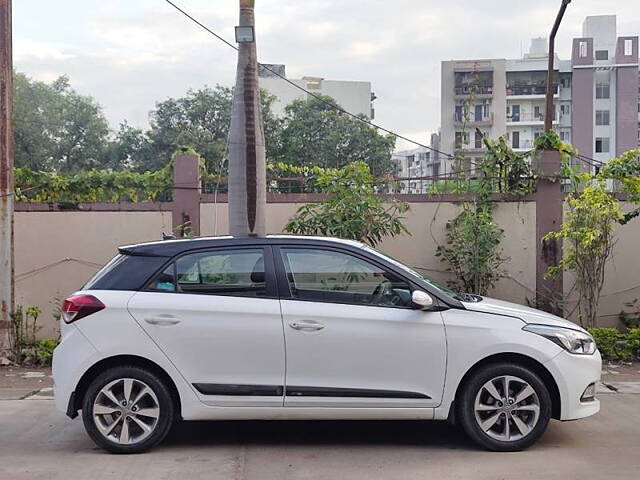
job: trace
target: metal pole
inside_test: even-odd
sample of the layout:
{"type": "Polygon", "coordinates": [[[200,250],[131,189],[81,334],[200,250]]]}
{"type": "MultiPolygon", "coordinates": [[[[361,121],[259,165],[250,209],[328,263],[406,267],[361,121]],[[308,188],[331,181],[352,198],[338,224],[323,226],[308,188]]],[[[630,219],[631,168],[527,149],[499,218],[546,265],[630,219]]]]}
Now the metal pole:
{"type": "Polygon", "coordinates": [[[545,127],[545,131],[551,131],[553,127],[553,119],[555,116],[555,111],[553,99],[554,93],[554,87],[553,83],[554,79],[554,67],[555,45],[555,38],[566,9],[571,0],[562,0],[562,3],[553,26],[549,40],[548,70],[547,77],[546,104],[545,127]]]}
{"type": "Polygon", "coordinates": [[[12,17],[11,0],[0,0],[0,359],[7,354],[10,346],[9,341],[10,316],[13,311],[14,284],[13,245],[14,176],[14,140],[12,124],[12,17]]]}

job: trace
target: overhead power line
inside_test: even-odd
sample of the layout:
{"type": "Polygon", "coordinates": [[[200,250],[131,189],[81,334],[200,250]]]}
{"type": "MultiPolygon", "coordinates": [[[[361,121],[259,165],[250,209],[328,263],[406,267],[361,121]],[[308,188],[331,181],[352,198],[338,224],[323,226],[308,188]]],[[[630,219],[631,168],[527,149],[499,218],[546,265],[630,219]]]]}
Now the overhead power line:
{"type": "MultiPolygon", "coordinates": [[[[374,123],[348,111],[338,105],[326,100],[320,95],[316,94],[297,84],[279,73],[267,65],[259,63],[261,67],[289,84],[297,89],[302,91],[329,107],[359,121],[410,143],[437,153],[449,158],[454,158],[453,154],[447,153],[407,137],[374,123]]],[[[170,0],[164,0],[171,6],[187,18],[203,29],[228,46],[238,51],[238,47],[228,41],[208,27],[170,0]]]]}

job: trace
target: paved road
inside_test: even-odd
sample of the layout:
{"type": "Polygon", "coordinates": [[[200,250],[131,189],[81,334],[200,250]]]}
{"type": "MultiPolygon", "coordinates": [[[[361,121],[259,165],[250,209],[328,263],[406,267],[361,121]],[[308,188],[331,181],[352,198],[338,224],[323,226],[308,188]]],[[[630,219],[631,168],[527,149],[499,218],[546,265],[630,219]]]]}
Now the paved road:
{"type": "Polygon", "coordinates": [[[435,479],[519,479],[557,479],[568,480],[637,479],[640,468],[640,394],[611,393],[601,395],[603,409],[599,415],[585,420],[566,423],[552,422],[546,434],[538,444],[526,452],[499,454],[477,450],[458,430],[441,423],[419,422],[197,422],[178,425],[164,444],[145,455],[114,456],[97,449],[84,432],[80,418],[72,421],[55,411],[51,400],[0,400],[0,480],[44,479],[85,480],[238,479],[274,480],[293,479],[435,479]]]}

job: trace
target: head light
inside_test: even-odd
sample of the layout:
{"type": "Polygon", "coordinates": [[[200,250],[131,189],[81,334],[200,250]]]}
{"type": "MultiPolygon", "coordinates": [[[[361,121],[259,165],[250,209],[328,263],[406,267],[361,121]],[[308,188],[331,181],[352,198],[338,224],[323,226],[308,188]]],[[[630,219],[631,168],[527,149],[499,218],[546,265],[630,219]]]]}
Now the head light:
{"type": "Polygon", "coordinates": [[[585,332],[568,328],[542,325],[529,324],[524,327],[523,330],[540,335],[550,340],[569,352],[573,354],[592,355],[596,350],[596,345],[592,336],[585,332]]]}

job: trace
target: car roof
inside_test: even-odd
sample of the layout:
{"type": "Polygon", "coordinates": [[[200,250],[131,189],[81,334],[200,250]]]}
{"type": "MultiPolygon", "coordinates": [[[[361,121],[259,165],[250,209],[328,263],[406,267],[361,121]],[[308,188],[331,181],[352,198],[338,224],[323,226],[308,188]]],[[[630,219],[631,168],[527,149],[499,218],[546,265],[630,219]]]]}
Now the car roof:
{"type": "Polygon", "coordinates": [[[258,246],[285,243],[295,244],[338,245],[354,248],[362,248],[364,244],[356,241],[330,237],[287,235],[278,234],[261,237],[234,237],[230,236],[202,237],[151,242],[128,245],[119,247],[120,253],[128,255],[153,256],[171,257],[188,251],[227,246],[249,246],[254,245],[258,246]]]}

